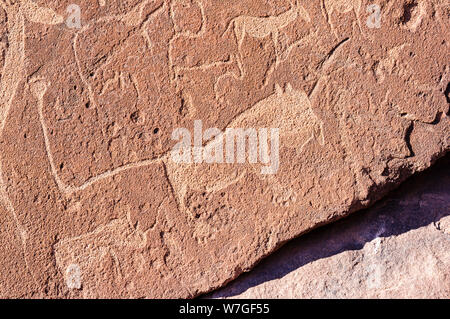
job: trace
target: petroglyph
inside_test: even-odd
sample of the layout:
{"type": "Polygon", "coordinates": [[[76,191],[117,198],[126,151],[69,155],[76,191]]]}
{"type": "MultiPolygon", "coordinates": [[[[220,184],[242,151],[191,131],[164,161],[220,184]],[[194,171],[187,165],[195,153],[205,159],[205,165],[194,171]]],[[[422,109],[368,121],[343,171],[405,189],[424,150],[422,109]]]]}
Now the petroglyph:
{"type": "MultiPolygon", "coordinates": [[[[6,122],[15,96],[20,82],[25,76],[24,69],[25,57],[25,18],[32,22],[46,24],[57,24],[63,22],[62,17],[56,14],[53,10],[38,6],[30,0],[26,0],[15,3],[8,3],[0,2],[6,13],[7,18],[8,38],[8,51],[5,56],[4,67],[1,74],[0,85],[0,137],[2,137],[6,122]]],[[[29,269],[29,263],[26,256],[28,234],[25,228],[20,221],[13,205],[7,193],[7,187],[3,175],[2,161],[0,159],[0,200],[6,207],[13,217],[22,240],[25,262],[29,269]]],[[[30,269],[32,275],[34,279],[33,271],[30,269]]]]}
{"type": "MultiPolygon", "coordinates": [[[[135,69],[136,60],[143,65],[142,56],[148,56],[147,62],[152,59],[151,54],[146,52],[150,46],[152,52],[152,45],[150,40],[144,36],[147,31],[144,26],[150,22],[152,18],[161,13],[165,6],[163,2],[160,4],[156,3],[148,8],[141,5],[134,11],[139,12],[140,20],[133,19],[133,24],[121,43],[112,46],[110,51],[104,53],[104,59],[94,66],[90,65],[90,56],[86,52],[83,46],[90,41],[86,39],[86,32],[93,32],[94,24],[90,23],[84,25],[82,29],[74,35],[72,47],[76,64],[76,70],[82,82],[81,92],[87,92],[87,97],[81,96],[79,98],[86,99],[85,104],[92,109],[101,110],[107,118],[112,114],[105,114],[112,109],[115,104],[120,105],[125,97],[134,96],[137,103],[149,105],[144,111],[150,110],[160,104],[162,95],[161,86],[161,81],[155,72],[151,73],[147,70],[155,67],[146,65],[144,70],[140,69],[141,73],[134,74],[131,70],[135,69]],[[114,59],[123,59],[128,59],[123,62],[124,67],[115,69],[112,73],[102,73],[110,65],[116,63],[114,59]],[[123,57],[122,48],[129,43],[134,48],[133,55],[123,57]],[[143,86],[142,78],[144,74],[155,80],[150,84],[145,84],[145,91],[143,86]],[[145,32],[141,38],[139,32],[145,32]],[[139,43],[134,42],[135,39],[139,39],[139,43]],[[88,68],[94,67],[92,71],[88,68]]],[[[67,176],[55,177],[62,191],[68,193],[84,189],[97,181],[127,169],[157,162],[162,157],[144,154],[138,158],[123,159],[119,157],[125,152],[132,153],[126,149],[122,153],[112,154],[108,145],[108,150],[113,161],[117,162],[112,169],[101,169],[79,180],[76,187],[68,186],[74,182],[67,181],[67,176]]],[[[122,16],[110,17],[104,20],[110,21],[107,30],[111,30],[111,26],[117,23],[123,28],[121,22],[122,16]]],[[[151,114],[140,113],[139,122],[133,122],[136,127],[142,126],[142,120],[152,121],[151,114]]],[[[51,162],[60,161],[58,154],[49,155],[51,162]]],[[[55,142],[52,136],[48,136],[48,151],[55,142]]],[[[115,118],[114,123],[120,128],[123,124],[124,120],[115,118]]],[[[44,119],[41,123],[44,131],[48,131],[44,119]]],[[[58,123],[47,122],[51,130],[58,123]]],[[[63,118],[74,121],[75,117],[67,117],[63,118]]],[[[150,138],[157,139],[156,134],[151,134],[150,138]]],[[[112,123],[100,123],[107,127],[112,123]]],[[[55,101],[59,96],[53,92],[55,101]]],[[[52,106],[44,105],[47,111],[52,106]]],[[[149,134],[145,133],[145,139],[149,138],[149,134]]],[[[68,145],[70,152],[72,151],[72,145],[68,145]]],[[[104,22],[100,22],[99,27],[103,26],[104,22]]],[[[128,147],[123,144],[122,148],[128,147]]],[[[155,126],[160,124],[155,122],[155,126]]],[[[67,103],[66,99],[63,104],[67,103]]]]}
{"type": "MultiPolygon", "coordinates": [[[[83,286],[84,293],[92,293],[98,283],[92,280],[104,260],[109,258],[112,262],[116,280],[120,282],[124,279],[124,270],[121,269],[121,265],[131,261],[138,265],[143,262],[141,250],[145,248],[147,244],[147,240],[145,234],[138,231],[131,227],[129,221],[124,218],[111,221],[107,224],[102,226],[91,232],[77,237],[65,239],[59,242],[54,246],[56,262],[61,272],[66,273],[66,280],[70,288],[75,289],[79,289],[83,286]]],[[[142,267],[137,267],[137,270],[142,267]]]]}
{"type": "MultiPolygon", "coordinates": [[[[141,161],[119,167],[113,170],[109,170],[97,176],[92,177],[80,186],[76,187],[65,184],[59,176],[52,153],[48,134],[48,130],[43,113],[43,99],[47,89],[50,84],[43,79],[35,79],[30,80],[30,87],[38,102],[38,106],[39,118],[45,141],[46,150],[52,173],[60,190],[68,194],[83,190],[95,183],[118,174],[124,171],[139,167],[148,166],[155,163],[161,163],[161,160],[167,156],[164,156],[154,159],[141,161]]],[[[54,103],[58,104],[58,100],[54,103]]]]}
{"type": "Polygon", "coordinates": [[[58,14],[52,9],[38,6],[36,3],[30,0],[22,0],[21,3],[22,10],[26,18],[30,21],[35,23],[39,23],[51,25],[60,24],[64,22],[64,17],[58,14]]]}
{"type": "MultiPolygon", "coordinates": [[[[191,30],[183,30],[179,25],[177,28],[174,7],[179,3],[183,2],[179,0],[170,1],[169,13],[171,21],[175,26],[175,33],[169,41],[169,50],[168,54],[169,60],[169,67],[171,71],[171,75],[170,79],[171,83],[175,83],[178,87],[178,72],[180,71],[179,67],[174,64],[173,59],[173,42],[180,38],[201,38],[205,34],[207,26],[206,23],[206,15],[202,2],[195,0],[191,2],[196,4],[200,8],[201,20],[201,25],[200,29],[196,32],[192,32],[191,30]]],[[[205,65],[206,66],[199,66],[207,68],[210,66],[205,65]]],[[[190,70],[189,66],[188,68],[184,68],[184,70],[190,70]]]]}
{"type": "MultiPolygon", "coordinates": [[[[26,297],[72,298],[113,297],[193,297],[219,286],[247,270],[282,243],[323,224],[342,217],[369,204],[412,173],[427,168],[448,150],[448,57],[443,0],[391,2],[384,4],[382,29],[361,27],[363,1],[325,0],[310,3],[292,0],[215,2],[210,0],[161,0],[93,1],[81,0],[81,28],[70,28],[63,21],[67,17],[66,4],[49,1],[24,0],[0,2],[0,39],[0,205],[11,213],[9,234],[19,234],[24,257],[18,256],[37,288],[26,297]],[[178,163],[172,158],[173,132],[194,127],[199,121],[216,131],[205,133],[200,143],[187,143],[196,160],[191,163],[178,163]],[[233,140],[233,151],[228,154],[227,141],[233,140]],[[222,149],[223,161],[215,160],[222,149]],[[368,35],[359,36],[358,27],[368,35]]],[[[2,295],[13,285],[1,281],[2,295]]]]}
{"type": "Polygon", "coordinates": [[[64,239],[55,245],[56,260],[61,269],[65,269],[72,262],[78,264],[83,268],[88,265],[90,259],[98,258],[102,253],[105,248],[132,248],[136,250],[146,247],[146,241],[145,234],[134,229],[126,218],[114,220],[107,224],[102,226],[91,232],[77,237],[64,239]]]}
{"type": "MultiPolygon", "coordinates": [[[[312,21],[307,11],[299,4],[299,0],[296,0],[295,3],[291,3],[291,8],[285,12],[277,16],[263,17],[241,16],[235,18],[231,20],[224,34],[225,35],[232,27],[237,41],[238,49],[240,53],[239,62],[240,67],[242,68],[243,59],[242,48],[246,35],[256,38],[261,39],[271,36],[276,52],[277,60],[280,56],[278,49],[279,45],[278,40],[280,30],[284,28],[293,22],[300,16],[304,21],[308,22],[312,21]]],[[[245,70],[241,69],[241,74],[243,74],[245,70]]]]}
{"type": "Polygon", "coordinates": [[[351,12],[355,15],[356,21],[361,32],[363,34],[362,22],[361,24],[360,13],[362,4],[362,0],[321,0],[321,4],[323,14],[333,33],[335,34],[336,38],[340,38],[337,33],[336,28],[332,20],[333,14],[334,12],[338,12],[342,14],[346,14],[351,12]]]}
{"type": "MultiPolygon", "coordinates": [[[[294,91],[289,83],[284,93],[278,85],[276,89],[276,93],[265,100],[258,103],[248,111],[240,115],[229,124],[228,128],[263,127],[275,127],[281,130],[282,145],[293,148],[300,154],[308,143],[315,139],[320,145],[324,145],[323,124],[312,111],[310,102],[306,94],[294,91]]],[[[169,153],[154,159],[140,161],[122,166],[93,177],[78,187],[71,186],[64,183],[59,176],[52,154],[47,128],[43,113],[43,98],[49,84],[41,79],[32,79],[29,84],[38,102],[39,116],[44,137],[47,154],[50,164],[52,173],[60,190],[68,194],[83,190],[95,183],[130,169],[146,166],[164,161],[167,165],[169,153]]],[[[188,167],[177,167],[176,172],[170,172],[171,177],[181,174],[188,176],[198,175],[198,180],[209,181],[199,185],[210,191],[218,191],[242,178],[245,170],[231,166],[221,169],[217,168],[209,171],[213,172],[214,176],[210,176],[203,171],[199,171],[196,166],[190,174],[184,173],[188,167]]],[[[186,183],[181,183],[177,188],[183,190],[186,183]]],[[[185,195],[180,195],[178,199],[181,203],[185,195]]],[[[174,177],[177,182],[182,177],[174,177]]]]}
{"type": "MultiPolygon", "coordinates": [[[[181,164],[172,162],[167,154],[155,159],[141,161],[111,170],[90,179],[80,186],[76,187],[66,185],[59,177],[53,158],[44,117],[42,112],[43,102],[43,97],[47,88],[46,84],[40,80],[34,79],[31,83],[31,87],[38,101],[38,108],[48,156],[51,167],[52,173],[58,186],[62,192],[71,193],[83,190],[95,183],[131,169],[151,165],[157,163],[165,162],[168,168],[168,173],[179,202],[184,204],[186,192],[190,189],[209,192],[218,192],[229,186],[238,182],[245,176],[248,168],[239,165],[181,164]],[[197,182],[196,188],[189,187],[189,181],[194,175],[197,182]]],[[[293,90],[291,85],[287,84],[284,93],[280,86],[276,86],[276,93],[257,104],[249,110],[240,115],[229,124],[228,128],[263,127],[275,127],[281,130],[281,145],[295,149],[298,154],[302,153],[304,147],[309,143],[315,140],[319,145],[324,145],[325,141],[323,129],[323,122],[319,120],[312,110],[308,96],[304,93],[293,90]]],[[[268,177],[271,181],[275,190],[282,193],[293,193],[272,177],[268,177]]],[[[253,169],[259,176],[262,165],[252,164],[253,169]]]]}
{"type": "Polygon", "coordinates": [[[229,71],[223,74],[217,78],[214,87],[215,97],[217,101],[224,102],[220,88],[222,82],[230,78],[239,81],[244,80],[246,72],[243,60],[242,46],[247,35],[258,39],[263,39],[270,36],[275,49],[275,61],[270,64],[263,81],[262,88],[267,86],[274,71],[283,61],[287,60],[290,54],[293,49],[311,41],[317,36],[317,31],[311,33],[300,39],[295,41],[286,48],[282,48],[280,44],[279,33],[286,27],[293,23],[300,18],[305,22],[310,23],[311,19],[309,14],[304,7],[300,5],[298,0],[296,0],[287,11],[277,16],[262,17],[244,16],[239,16],[231,20],[222,36],[223,37],[233,29],[233,34],[236,39],[239,54],[236,55],[232,54],[229,62],[236,65],[239,72],[229,71]]]}
{"type": "MultiPolygon", "coordinates": [[[[0,110],[0,137],[3,130],[11,105],[14,96],[21,77],[25,77],[22,71],[24,68],[19,66],[24,63],[24,18],[32,22],[51,25],[63,23],[63,17],[57,14],[51,9],[43,7],[38,7],[32,0],[26,0],[14,5],[6,6],[9,15],[8,19],[11,27],[10,34],[10,45],[8,53],[5,60],[4,71],[2,74],[0,90],[1,104],[5,106],[0,110]],[[14,63],[15,68],[11,67],[14,63]]],[[[49,84],[43,79],[34,79],[30,81],[31,88],[38,102],[38,107],[48,155],[54,177],[58,185],[63,192],[69,193],[82,190],[99,180],[116,174],[124,170],[145,165],[145,166],[159,161],[159,159],[154,160],[144,161],[135,165],[131,164],[124,167],[120,167],[115,170],[106,172],[100,176],[94,177],[79,187],[71,187],[64,184],[58,175],[51,151],[50,143],[42,111],[43,105],[43,98],[49,84]]],[[[146,21],[144,20],[144,7],[152,1],[148,0],[138,5],[128,13],[105,18],[104,21],[108,21],[112,20],[121,21],[133,26],[143,25],[146,21]]],[[[79,75],[86,85],[91,97],[90,101],[95,105],[96,101],[94,97],[92,88],[80,70],[79,75]]],[[[74,40],[74,49],[79,68],[81,68],[75,44],[77,40],[78,33],[74,40]]],[[[158,12],[162,7],[162,5],[151,11],[149,16],[158,12]]],[[[88,22],[80,32],[90,27],[88,22]]],[[[6,194],[1,196],[6,199],[6,194]]],[[[0,168],[0,178],[2,174],[0,168]]],[[[8,204],[7,207],[13,207],[8,204]]]]}
{"type": "Polygon", "coordinates": [[[278,85],[276,85],[276,92],[264,100],[258,103],[249,110],[238,117],[228,127],[276,127],[280,129],[280,144],[286,147],[295,148],[300,154],[307,144],[314,140],[321,145],[324,145],[325,139],[323,129],[323,123],[314,113],[312,109],[311,103],[306,93],[297,91],[288,83],[285,87],[285,91],[278,85]]]}
{"type": "MultiPolygon", "coordinates": [[[[78,47],[80,34],[92,27],[94,23],[116,22],[117,23],[121,22],[134,28],[129,33],[135,33],[138,29],[145,39],[148,49],[152,50],[152,43],[146,30],[153,17],[157,15],[164,10],[165,4],[164,2],[157,6],[148,13],[147,14],[144,10],[151,0],[148,0],[141,3],[128,13],[102,18],[85,24],[82,29],[78,32],[76,34],[73,41],[73,49],[75,58],[77,65],[78,73],[89,93],[90,102],[95,108],[97,105],[97,101],[91,84],[88,78],[83,74],[82,61],[80,58],[81,53],[78,47]]],[[[114,54],[110,52],[106,60],[95,68],[100,69],[102,65],[106,65],[114,54]]],[[[93,76],[95,76],[95,72],[94,70],[93,76]]]]}
{"type": "MultiPolygon", "coordinates": [[[[58,186],[61,191],[69,194],[72,193],[84,190],[93,184],[107,178],[112,177],[122,172],[132,169],[151,165],[156,163],[160,163],[163,161],[168,162],[168,153],[155,159],[142,161],[122,166],[91,178],[80,186],[76,187],[65,184],[59,177],[55,162],[52,155],[51,147],[48,135],[48,131],[43,114],[43,98],[47,89],[50,84],[42,79],[32,79],[30,82],[30,87],[38,102],[39,117],[44,137],[47,155],[50,163],[52,173],[58,186]]],[[[179,167],[177,166],[176,171],[184,175],[185,175],[184,170],[187,168],[179,167]]],[[[224,174],[227,181],[233,174],[224,174]]],[[[215,175],[219,176],[220,172],[214,172],[215,175]]],[[[183,185],[178,188],[183,189],[185,185],[183,185]]],[[[225,181],[224,184],[227,184],[231,182],[225,181]]],[[[179,174],[174,172],[174,176],[179,174]]],[[[212,178],[214,182],[217,178],[212,178]]],[[[217,189],[217,185],[213,187],[217,189]]],[[[204,179],[208,181],[208,178],[204,179]]],[[[231,177],[232,180],[235,179],[231,177]]]]}
{"type": "MultiPolygon", "coordinates": [[[[285,91],[277,84],[276,92],[234,119],[227,128],[280,128],[280,143],[281,147],[294,148],[299,156],[308,144],[314,141],[321,146],[325,145],[323,122],[314,113],[308,97],[305,93],[294,90],[290,84],[286,84],[285,91]]],[[[203,191],[207,193],[221,192],[226,188],[241,181],[250,170],[256,174],[262,179],[268,179],[271,186],[276,194],[274,199],[276,203],[283,203],[287,206],[289,201],[296,201],[296,196],[293,190],[288,188],[274,176],[265,176],[261,175],[262,168],[265,164],[250,163],[250,166],[227,164],[198,164],[194,163],[184,164],[176,163],[169,159],[167,163],[169,177],[173,186],[182,210],[188,210],[184,205],[187,192],[192,191],[203,191]],[[190,180],[196,180],[194,185],[190,180]]],[[[221,133],[222,140],[227,140],[227,130],[221,133]]],[[[212,146],[213,140],[204,147],[212,146]]]]}
{"type": "MultiPolygon", "coordinates": [[[[313,112],[311,103],[306,93],[294,90],[291,84],[287,83],[284,90],[276,84],[275,93],[264,100],[258,103],[252,108],[235,119],[230,125],[230,127],[278,127],[280,130],[280,146],[294,149],[300,158],[305,147],[309,144],[314,142],[321,146],[325,146],[324,123],[313,112]]],[[[296,202],[298,196],[295,191],[289,187],[276,175],[271,175],[261,176],[261,178],[266,179],[271,186],[274,193],[273,202],[278,205],[288,206],[292,203],[296,202]]],[[[259,172],[261,164],[253,164],[252,166],[255,172],[259,172]]]]}

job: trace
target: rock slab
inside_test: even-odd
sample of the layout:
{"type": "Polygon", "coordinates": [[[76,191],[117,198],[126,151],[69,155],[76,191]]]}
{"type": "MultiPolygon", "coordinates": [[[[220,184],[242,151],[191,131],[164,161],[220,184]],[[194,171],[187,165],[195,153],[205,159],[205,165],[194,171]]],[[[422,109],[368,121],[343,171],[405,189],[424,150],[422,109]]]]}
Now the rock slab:
{"type": "Polygon", "coordinates": [[[450,293],[450,156],[447,157],[428,171],[412,178],[393,193],[370,209],[328,226],[324,227],[290,243],[265,260],[248,274],[244,275],[226,287],[208,296],[210,298],[291,298],[436,298],[449,299],[450,293]]]}
{"type": "Polygon", "coordinates": [[[233,0],[220,3],[210,0],[79,1],[75,8],[72,1],[28,0],[1,0],[0,5],[0,158],[1,264],[0,297],[61,297],[65,298],[126,297],[193,297],[220,287],[254,265],[290,239],[370,205],[409,176],[428,167],[449,150],[449,69],[450,53],[447,33],[450,25],[448,0],[379,1],[379,25],[374,27],[372,1],[233,0]],[[196,121],[202,121],[203,128],[279,128],[279,168],[274,175],[261,174],[261,164],[178,164],[172,160],[173,132],[180,127],[193,131],[196,121]]]}

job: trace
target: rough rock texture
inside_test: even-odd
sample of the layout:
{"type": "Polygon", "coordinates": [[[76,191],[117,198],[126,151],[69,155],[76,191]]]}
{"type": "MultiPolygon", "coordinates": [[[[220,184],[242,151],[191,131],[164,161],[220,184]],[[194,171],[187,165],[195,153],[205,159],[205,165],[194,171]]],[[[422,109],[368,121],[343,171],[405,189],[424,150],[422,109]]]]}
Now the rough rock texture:
{"type": "Polygon", "coordinates": [[[366,211],[351,216],[344,220],[322,228],[290,243],[265,260],[248,274],[242,276],[225,288],[208,296],[216,298],[407,298],[450,298],[450,155],[443,161],[422,175],[410,179],[393,194],[366,211]]]}
{"type": "Polygon", "coordinates": [[[1,270],[0,293],[2,297],[191,297],[217,288],[249,268],[289,239],[369,205],[407,177],[426,168],[449,149],[449,103],[450,53],[447,33],[450,25],[448,0],[379,0],[382,16],[380,28],[369,28],[366,22],[371,13],[365,9],[373,1],[206,0],[80,1],[82,28],[69,28],[67,9],[73,1],[29,0],[1,0],[0,21],[1,78],[0,83],[0,152],[1,270]],[[194,120],[202,120],[205,128],[247,127],[280,129],[280,167],[275,175],[261,175],[259,164],[176,164],[171,160],[172,132],[177,128],[193,128],[194,120]]]}

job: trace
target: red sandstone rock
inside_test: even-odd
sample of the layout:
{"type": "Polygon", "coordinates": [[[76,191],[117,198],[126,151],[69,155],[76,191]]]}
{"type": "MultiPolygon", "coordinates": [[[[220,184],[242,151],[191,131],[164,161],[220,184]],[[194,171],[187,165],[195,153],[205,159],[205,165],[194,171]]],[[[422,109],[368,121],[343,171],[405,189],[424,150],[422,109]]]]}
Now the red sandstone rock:
{"type": "Polygon", "coordinates": [[[380,1],[381,28],[368,28],[368,1],[234,1],[220,2],[199,0],[185,1],[80,1],[81,28],[66,23],[70,1],[0,1],[0,56],[1,60],[0,109],[0,193],[3,228],[1,236],[2,268],[14,273],[13,277],[2,273],[1,292],[3,297],[192,297],[219,287],[243,272],[288,240],[370,204],[412,174],[426,168],[449,150],[449,45],[446,38],[449,25],[447,1],[380,1]],[[259,164],[176,164],[169,155],[175,143],[171,135],[176,128],[193,129],[195,120],[202,120],[204,128],[280,128],[279,169],[274,175],[262,175],[259,164]]]}
{"type": "Polygon", "coordinates": [[[368,210],[351,216],[346,219],[320,229],[293,241],[265,260],[248,274],[244,275],[226,287],[208,296],[219,298],[396,298],[448,298],[450,294],[450,185],[450,157],[447,158],[425,173],[409,180],[396,191],[368,210]]]}

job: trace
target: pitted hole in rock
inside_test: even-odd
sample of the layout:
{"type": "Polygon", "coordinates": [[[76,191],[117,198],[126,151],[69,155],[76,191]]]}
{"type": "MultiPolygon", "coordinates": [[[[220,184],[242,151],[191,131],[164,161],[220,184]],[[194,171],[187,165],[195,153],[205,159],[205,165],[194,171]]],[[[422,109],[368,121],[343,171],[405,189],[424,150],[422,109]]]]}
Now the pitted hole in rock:
{"type": "Polygon", "coordinates": [[[139,111],[137,111],[133,112],[130,116],[130,120],[134,123],[135,123],[135,124],[139,122],[140,118],[140,116],[139,111]]]}
{"type": "MultiPolygon", "coordinates": [[[[444,94],[446,98],[448,104],[450,104],[450,83],[449,81],[444,92],[444,94]]],[[[448,113],[447,115],[449,115],[448,113]]]]}
{"type": "Polygon", "coordinates": [[[418,2],[415,0],[408,0],[410,1],[406,1],[403,6],[403,14],[400,20],[400,22],[404,25],[405,25],[410,21],[412,20],[413,16],[415,16],[418,11],[418,2]]]}
{"type": "Polygon", "coordinates": [[[180,106],[178,111],[180,115],[186,116],[185,115],[187,114],[187,108],[186,103],[184,98],[181,98],[180,101],[180,106]]]}

